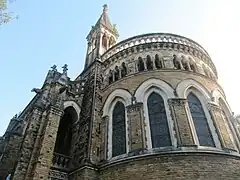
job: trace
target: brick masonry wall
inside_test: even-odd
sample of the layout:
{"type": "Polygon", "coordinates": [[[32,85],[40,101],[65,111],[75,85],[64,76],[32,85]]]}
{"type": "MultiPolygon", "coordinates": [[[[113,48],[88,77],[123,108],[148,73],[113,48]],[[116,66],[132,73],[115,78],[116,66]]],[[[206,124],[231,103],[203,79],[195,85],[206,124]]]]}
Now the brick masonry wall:
{"type": "Polygon", "coordinates": [[[188,79],[193,79],[202,84],[205,88],[211,92],[214,89],[218,88],[222,88],[214,81],[198,74],[197,75],[193,73],[186,71],[171,71],[163,70],[158,71],[154,70],[156,71],[150,71],[142,72],[135,74],[129,76],[125,78],[123,78],[115,82],[103,90],[102,94],[103,96],[103,102],[105,102],[108,95],[114,90],[119,88],[123,88],[128,90],[133,94],[134,92],[141,83],[148,79],[153,78],[157,78],[162,80],[166,82],[172,86],[174,88],[176,88],[179,83],[183,80],[188,79]]]}
{"type": "Polygon", "coordinates": [[[74,172],[69,175],[69,180],[99,180],[99,174],[97,170],[93,168],[88,167],[84,167],[79,170],[74,172]]]}
{"type": "Polygon", "coordinates": [[[184,180],[235,180],[240,179],[240,157],[228,155],[205,153],[180,153],[178,154],[170,154],[151,156],[146,157],[142,158],[134,159],[116,164],[114,166],[104,167],[100,172],[100,180],[124,180],[126,179],[133,180],[184,180]]]}

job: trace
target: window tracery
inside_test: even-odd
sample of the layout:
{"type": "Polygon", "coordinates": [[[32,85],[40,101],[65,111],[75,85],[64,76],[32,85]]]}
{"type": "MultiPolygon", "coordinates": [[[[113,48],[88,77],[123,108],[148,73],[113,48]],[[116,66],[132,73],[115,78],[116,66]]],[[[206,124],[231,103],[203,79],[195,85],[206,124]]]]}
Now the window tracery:
{"type": "Polygon", "coordinates": [[[204,146],[208,146],[215,147],[211,131],[210,130],[208,122],[201,103],[199,99],[191,92],[188,96],[187,98],[188,102],[188,104],[191,114],[195,129],[198,138],[199,144],[199,145],[204,146]]]}
{"type": "Polygon", "coordinates": [[[126,152],[126,132],[125,113],[125,107],[123,103],[119,101],[118,101],[115,106],[113,110],[112,121],[112,157],[127,153],[126,152]]]}
{"type": "Polygon", "coordinates": [[[150,94],[149,98],[148,96],[147,104],[149,117],[150,127],[151,132],[152,146],[153,148],[162,147],[171,146],[171,140],[170,135],[167,118],[165,108],[164,101],[163,99],[158,93],[154,92],[150,94]]]}

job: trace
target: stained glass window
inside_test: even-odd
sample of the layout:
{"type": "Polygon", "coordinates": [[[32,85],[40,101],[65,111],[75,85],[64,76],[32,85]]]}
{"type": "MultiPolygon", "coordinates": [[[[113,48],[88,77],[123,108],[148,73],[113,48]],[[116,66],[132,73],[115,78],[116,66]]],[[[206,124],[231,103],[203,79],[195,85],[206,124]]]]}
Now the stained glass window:
{"type": "Polygon", "coordinates": [[[202,105],[198,98],[192,93],[190,93],[187,98],[188,99],[188,103],[193,121],[197,135],[199,142],[200,145],[203,146],[210,146],[214,147],[215,146],[213,140],[211,132],[208,124],[207,119],[204,112],[202,105]]]}
{"type": "Polygon", "coordinates": [[[115,106],[113,111],[112,122],[112,155],[113,157],[116,156],[127,153],[126,152],[126,133],[125,114],[125,107],[123,103],[119,102],[117,102],[115,106]]]}
{"type": "Polygon", "coordinates": [[[171,142],[169,130],[166,113],[164,103],[164,101],[160,95],[154,92],[148,97],[147,103],[150,125],[151,132],[152,146],[153,148],[160,147],[171,146],[171,142]]]}

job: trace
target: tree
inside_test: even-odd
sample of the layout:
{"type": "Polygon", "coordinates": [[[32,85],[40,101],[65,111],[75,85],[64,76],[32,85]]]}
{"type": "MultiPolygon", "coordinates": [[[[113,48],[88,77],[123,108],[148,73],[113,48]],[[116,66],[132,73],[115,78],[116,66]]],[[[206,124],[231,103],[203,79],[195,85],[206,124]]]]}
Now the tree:
{"type": "Polygon", "coordinates": [[[8,0],[0,0],[0,26],[5,23],[8,23],[12,18],[12,13],[8,11],[8,0]]]}

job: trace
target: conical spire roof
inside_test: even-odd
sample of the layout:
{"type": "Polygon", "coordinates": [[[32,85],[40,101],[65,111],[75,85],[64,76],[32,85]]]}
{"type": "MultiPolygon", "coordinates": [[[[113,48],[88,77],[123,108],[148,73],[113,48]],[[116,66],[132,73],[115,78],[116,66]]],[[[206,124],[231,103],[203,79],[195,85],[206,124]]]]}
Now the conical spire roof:
{"type": "Polygon", "coordinates": [[[107,28],[108,30],[113,31],[114,31],[114,29],[109,19],[107,12],[108,8],[106,4],[103,6],[103,11],[95,26],[96,27],[100,25],[101,25],[107,28]]]}

